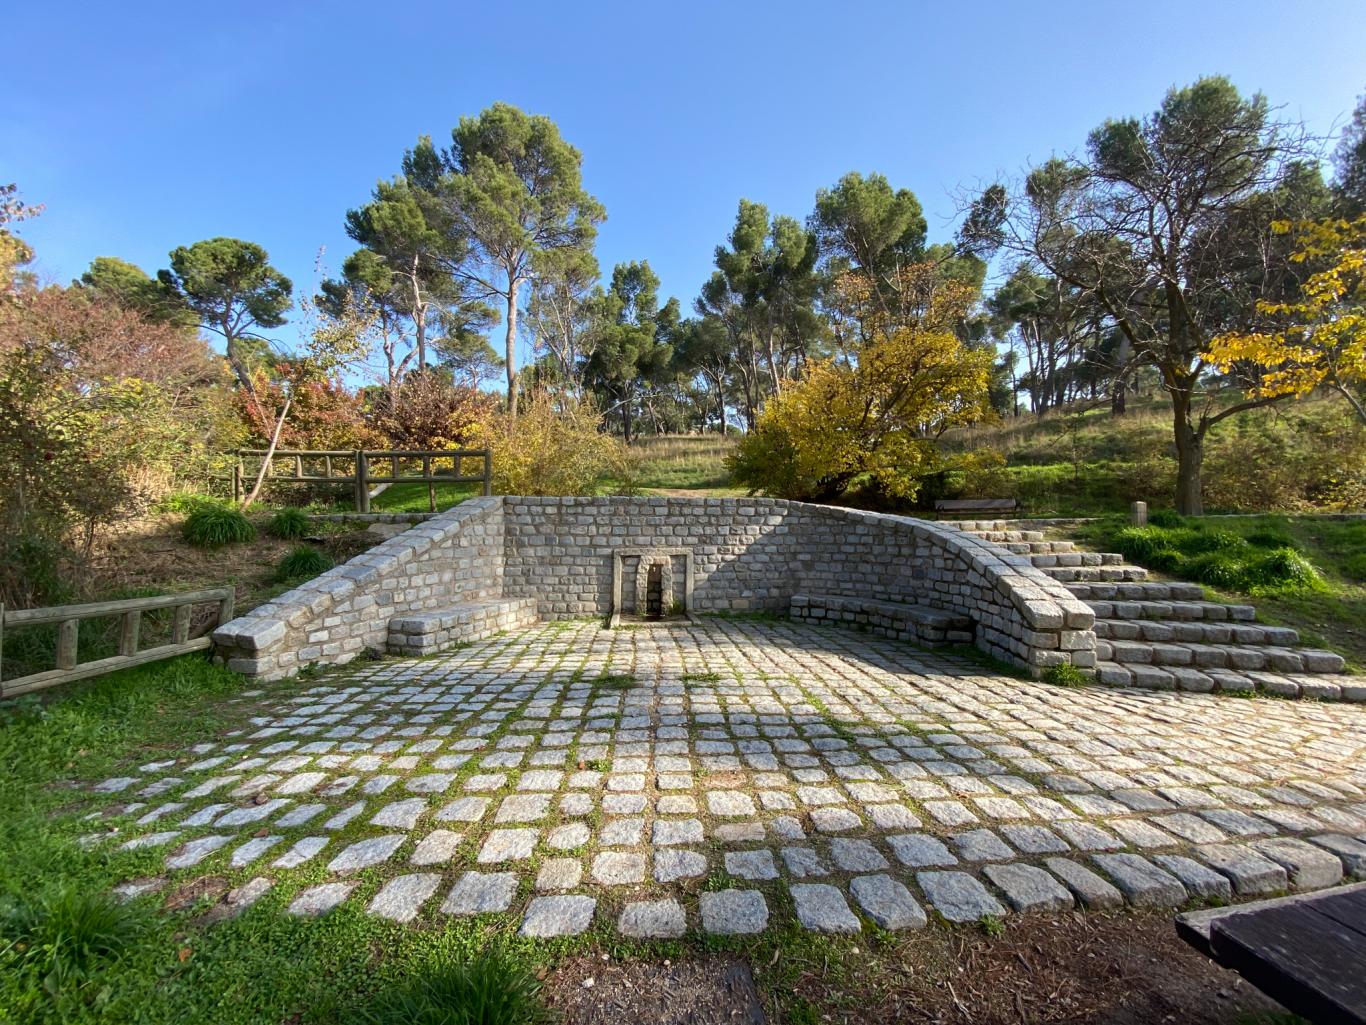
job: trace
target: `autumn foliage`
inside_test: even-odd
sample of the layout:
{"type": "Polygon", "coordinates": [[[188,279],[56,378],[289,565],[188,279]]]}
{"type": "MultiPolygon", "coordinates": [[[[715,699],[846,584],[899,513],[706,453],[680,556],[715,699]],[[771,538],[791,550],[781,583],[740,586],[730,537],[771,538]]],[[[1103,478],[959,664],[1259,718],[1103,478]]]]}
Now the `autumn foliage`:
{"type": "Polygon", "coordinates": [[[1224,334],[1213,339],[1207,357],[1217,369],[1228,371],[1243,363],[1260,369],[1260,380],[1253,393],[1264,396],[1304,396],[1325,385],[1343,394],[1364,423],[1366,413],[1361,389],[1366,388],[1366,216],[1350,221],[1332,219],[1294,224],[1279,221],[1274,227],[1280,234],[1293,233],[1297,247],[1290,260],[1316,269],[1303,284],[1295,301],[1258,303],[1258,312],[1270,322],[1265,330],[1224,334]]]}

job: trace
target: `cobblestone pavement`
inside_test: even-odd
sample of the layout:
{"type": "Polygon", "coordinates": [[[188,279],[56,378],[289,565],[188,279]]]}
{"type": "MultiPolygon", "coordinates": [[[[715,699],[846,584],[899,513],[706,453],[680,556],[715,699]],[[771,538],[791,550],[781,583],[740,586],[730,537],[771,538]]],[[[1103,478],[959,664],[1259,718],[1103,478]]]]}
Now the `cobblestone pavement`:
{"type": "Polygon", "coordinates": [[[275,887],[290,913],[318,916],[344,902],[400,922],[442,922],[457,916],[506,914],[525,936],[553,937],[606,927],[631,937],[675,937],[690,931],[743,935],[790,923],[827,932],[919,928],[935,913],[952,922],[1074,907],[1163,906],[1325,886],[1366,869],[1366,710],[1350,706],[1180,693],[1056,687],[993,674],[972,662],[850,632],[790,623],[715,619],[698,625],[606,630],[587,622],[548,624],[432,658],[364,663],[245,696],[247,728],[92,786],[113,803],[85,843],[158,848],[166,871],[119,887],[130,895],[218,874],[236,881],[227,901],[243,907],[275,887]]]}

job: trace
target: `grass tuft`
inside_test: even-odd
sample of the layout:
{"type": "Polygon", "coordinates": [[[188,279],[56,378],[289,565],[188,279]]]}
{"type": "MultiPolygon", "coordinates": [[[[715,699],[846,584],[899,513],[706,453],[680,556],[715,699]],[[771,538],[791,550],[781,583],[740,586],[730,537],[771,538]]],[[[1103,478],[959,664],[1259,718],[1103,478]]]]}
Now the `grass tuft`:
{"type": "Polygon", "coordinates": [[[334,562],[325,552],[307,545],[302,545],[295,548],[283,557],[277,565],[276,577],[280,582],[310,579],[332,568],[334,562]]]}
{"type": "Polygon", "coordinates": [[[449,959],[405,984],[382,993],[371,1006],[362,1010],[354,1020],[362,1025],[538,1025],[552,1020],[550,1013],[540,1000],[540,982],[530,970],[499,953],[487,951],[468,961],[449,959]]]}
{"type": "Polygon", "coordinates": [[[266,529],[272,536],[284,540],[297,540],[305,536],[309,532],[310,522],[306,514],[297,508],[286,508],[275,513],[267,523],[266,529]]]}
{"type": "Polygon", "coordinates": [[[184,539],[193,546],[204,548],[217,548],[232,543],[245,543],[256,539],[256,530],[241,511],[233,507],[207,502],[193,508],[185,520],[182,529],[184,539]]]}

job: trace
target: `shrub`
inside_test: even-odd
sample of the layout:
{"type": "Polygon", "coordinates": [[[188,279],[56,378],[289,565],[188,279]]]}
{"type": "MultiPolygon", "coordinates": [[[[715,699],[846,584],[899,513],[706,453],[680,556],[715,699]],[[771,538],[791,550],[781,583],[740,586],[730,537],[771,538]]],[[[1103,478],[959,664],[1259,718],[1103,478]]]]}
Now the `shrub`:
{"type": "Polygon", "coordinates": [[[302,538],[308,532],[310,525],[308,517],[301,510],[293,508],[285,508],[274,514],[268,522],[266,526],[268,533],[277,538],[285,540],[296,540],[302,538]]]}
{"type": "Polygon", "coordinates": [[[1322,579],[1313,565],[1298,552],[1291,548],[1275,549],[1248,567],[1247,576],[1248,589],[1299,590],[1318,590],[1324,587],[1322,579]]]}
{"type": "Polygon", "coordinates": [[[1149,513],[1149,525],[1166,528],[1182,526],[1184,519],[1172,509],[1160,509],[1149,513]]]}
{"type": "Polygon", "coordinates": [[[1366,552],[1363,552],[1350,556],[1343,560],[1340,567],[1343,576],[1361,582],[1366,582],[1366,552]]]}
{"type": "Polygon", "coordinates": [[[966,453],[956,461],[962,478],[958,496],[966,498],[992,498],[1013,497],[1012,478],[1006,469],[1006,457],[996,449],[984,448],[966,453]]]}
{"type": "Polygon", "coordinates": [[[210,496],[199,493],[187,491],[176,491],[165,496],[156,502],[153,508],[159,512],[186,515],[206,505],[222,505],[220,501],[210,496]]]}
{"type": "Polygon", "coordinates": [[[277,565],[276,579],[282,582],[291,580],[310,579],[332,568],[333,562],[325,552],[311,546],[303,545],[295,548],[283,557],[277,565]]]}
{"type": "Polygon", "coordinates": [[[486,952],[467,962],[448,961],[422,972],[405,985],[385,993],[359,1015],[359,1021],[372,1025],[539,1025],[552,1020],[549,1011],[540,1001],[540,983],[532,972],[498,953],[486,952]]]}
{"type": "Polygon", "coordinates": [[[64,548],[58,541],[44,536],[25,533],[10,535],[0,534],[0,602],[11,608],[25,608],[59,604],[69,600],[70,592],[62,573],[64,548]]]}
{"type": "Polygon", "coordinates": [[[183,535],[188,542],[196,547],[215,548],[231,543],[241,543],[253,541],[256,535],[255,529],[242,512],[237,508],[215,503],[206,503],[194,509],[186,518],[182,528],[183,535]]]}
{"type": "Polygon", "coordinates": [[[555,402],[545,393],[533,393],[523,404],[515,421],[504,413],[490,413],[478,430],[479,441],[493,452],[492,484],[496,493],[516,495],[594,495],[602,477],[626,472],[626,456],[622,442],[602,431],[602,419],[595,409],[586,403],[557,408],[555,402]]]}
{"type": "Polygon", "coordinates": [[[143,907],[121,903],[108,893],[84,888],[69,887],[7,907],[0,922],[0,929],[18,972],[32,973],[50,994],[79,992],[83,987],[97,983],[101,966],[123,954],[147,930],[150,916],[143,907]]]}

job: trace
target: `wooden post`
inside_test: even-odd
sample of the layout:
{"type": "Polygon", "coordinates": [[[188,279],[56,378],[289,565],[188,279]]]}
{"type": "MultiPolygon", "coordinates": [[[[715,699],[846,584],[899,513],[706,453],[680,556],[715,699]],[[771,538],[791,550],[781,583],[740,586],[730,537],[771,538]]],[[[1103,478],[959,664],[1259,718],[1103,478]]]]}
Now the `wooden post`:
{"type": "Polygon", "coordinates": [[[1146,502],[1140,501],[1136,501],[1131,504],[1131,512],[1130,516],[1131,522],[1134,526],[1146,526],[1148,521],[1146,502]]]}
{"type": "Polygon", "coordinates": [[[193,610],[193,606],[189,603],[175,607],[173,625],[173,644],[183,644],[188,642],[193,610]]]}
{"type": "Polygon", "coordinates": [[[235,591],[230,585],[220,604],[219,609],[217,626],[221,626],[232,620],[234,613],[235,591]]]}
{"type": "Polygon", "coordinates": [[[74,669],[77,663],[79,620],[75,619],[62,620],[59,625],[56,655],[56,669],[74,669]]]}
{"type": "Polygon", "coordinates": [[[330,479],[333,476],[331,454],[324,456],[324,473],[326,477],[330,479]]]}
{"type": "Polygon", "coordinates": [[[429,512],[436,512],[434,481],[432,475],[432,461],[429,453],[424,453],[422,457],[422,465],[423,475],[426,481],[429,501],[429,512]]]}
{"type": "Polygon", "coordinates": [[[370,508],[368,458],[363,450],[357,450],[355,455],[356,463],[358,513],[369,514],[370,508]]]}
{"type": "Polygon", "coordinates": [[[483,496],[491,496],[491,451],[485,448],[484,453],[483,480],[483,496]]]}
{"type": "Polygon", "coordinates": [[[239,504],[241,500],[243,467],[241,459],[239,456],[234,463],[232,469],[232,479],[233,499],[234,505],[239,504]]]}
{"type": "Polygon", "coordinates": [[[122,656],[130,656],[136,653],[139,644],[140,626],[140,611],[134,610],[123,613],[121,631],[118,653],[122,656]]]}
{"type": "Polygon", "coordinates": [[[304,475],[304,471],[302,455],[296,452],[295,457],[295,475],[296,479],[301,479],[304,475]]]}

